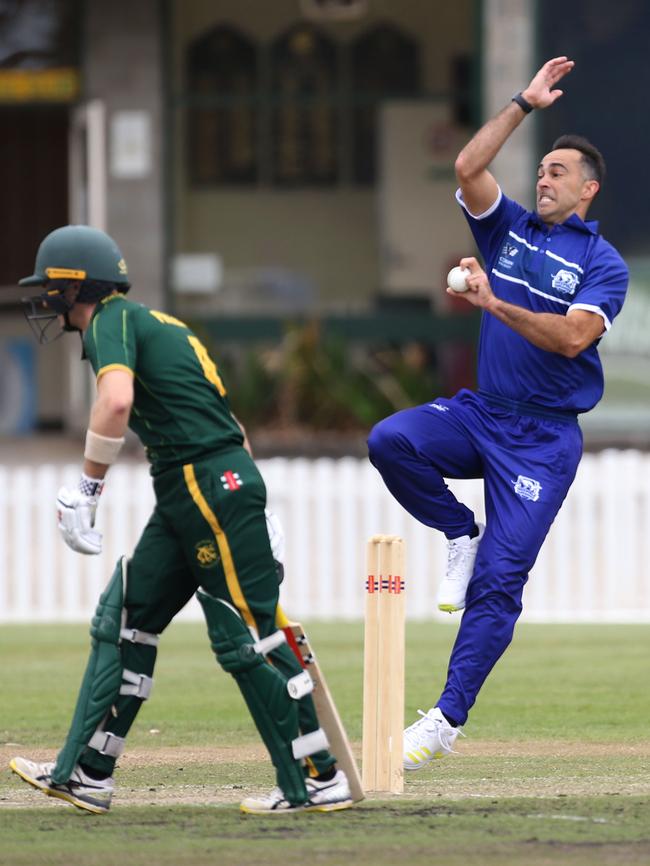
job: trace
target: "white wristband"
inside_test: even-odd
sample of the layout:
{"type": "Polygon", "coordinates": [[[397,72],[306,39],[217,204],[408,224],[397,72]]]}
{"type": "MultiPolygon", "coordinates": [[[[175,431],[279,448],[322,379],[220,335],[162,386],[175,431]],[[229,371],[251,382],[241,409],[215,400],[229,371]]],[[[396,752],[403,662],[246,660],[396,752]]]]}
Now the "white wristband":
{"type": "Polygon", "coordinates": [[[86,434],[84,456],[87,460],[104,465],[111,465],[117,458],[125,440],[124,437],[118,438],[110,438],[95,433],[89,429],[86,434]]]}

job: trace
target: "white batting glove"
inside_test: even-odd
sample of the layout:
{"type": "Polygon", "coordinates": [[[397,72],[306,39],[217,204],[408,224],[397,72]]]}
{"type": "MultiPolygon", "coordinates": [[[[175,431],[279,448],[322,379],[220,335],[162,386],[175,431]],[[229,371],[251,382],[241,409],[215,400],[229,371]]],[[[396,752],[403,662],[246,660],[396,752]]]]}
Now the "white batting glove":
{"type": "Polygon", "coordinates": [[[283,529],[280,521],[277,515],[268,509],[265,509],[266,524],[273,557],[278,563],[283,564],[285,553],[285,538],[283,529]]]}
{"type": "Polygon", "coordinates": [[[86,490],[95,490],[92,494],[84,492],[80,489],[70,490],[62,486],[58,493],[57,503],[58,528],[66,544],[73,550],[82,554],[96,555],[102,552],[102,534],[94,530],[95,518],[99,496],[103,487],[103,483],[94,481],[83,476],[79,486],[86,490]]]}

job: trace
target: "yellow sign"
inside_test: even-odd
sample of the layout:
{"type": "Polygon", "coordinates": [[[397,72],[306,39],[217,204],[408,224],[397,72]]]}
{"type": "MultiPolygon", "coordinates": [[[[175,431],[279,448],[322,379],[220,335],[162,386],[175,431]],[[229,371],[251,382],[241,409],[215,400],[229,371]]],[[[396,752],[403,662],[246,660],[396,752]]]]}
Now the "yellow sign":
{"type": "Polygon", "coordinates": [[[0,69],[0,102],[70,102],[78,99],[80,84],[78,69],[67,67],[44,69],[0,69]]]}

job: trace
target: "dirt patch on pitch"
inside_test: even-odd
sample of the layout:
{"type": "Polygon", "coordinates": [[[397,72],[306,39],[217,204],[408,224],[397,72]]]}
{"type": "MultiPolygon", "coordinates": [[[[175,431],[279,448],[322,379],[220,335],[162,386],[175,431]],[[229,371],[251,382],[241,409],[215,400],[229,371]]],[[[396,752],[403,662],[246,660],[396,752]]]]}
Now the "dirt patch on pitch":
{"type": "MultiPolygon", "coordinates": [[[[453,761],[463,757],[504,758],[534,757],[581,758],[624,757],[650,758],[650,741],[618,744],[543,740],[508,742],[482,740],[474,741],[469,737],[456,743],[458,754],[448,760],[453,761]]],[[[261,744],[253,743],[243,746],[179,747],[164,747],[130,748],[120,760],[121,766],[143,767],[161,764],[190,763],[252,762],[266,759],[267,753],[261,744]]],[[[54,760],[55,750],[32,749],[22,744],[0,744],[0,764],[5,765],[15,754],[23,754],[36,761],[54,760]]],[[[361,749],[358,742],[352,745],[359,760],[361,749]]]]}
{"type": "MultiPolygon", "coordinates": [[[[459,753],[406,776],[405,792],[399,799],[443,798],[447,799],[619,795],[650,795],[650,742],[617,745],[599,743],[543,741],[496,742],[467,740],[458,745],[459,753]]],[[[255,766],[265,766],[265,780],[271,779],[267,754],[261,745],[251,744],[246,746],[198,748],[191,747],[132,749],[119,760],[123,776],[116,790],[114,805],[198,805],[215,806],[237,803],[245,796],[256,791],[250,780],[255,777],[255,766]],[[214,767],[206,784],[185,784],[176,777],[166,784],[156,783],[156,768],[176,771],[198,765],[214,767]],[[242,783],[219,784],[219,765],[242,768],[242,783]],[[151,768],[151,784],[132,786],[128,780],[151,768]]],[[[60,802],[41,797],[8,770],[0,772],[0,807],[61,806],[60,802]]],[[[12,756],[22,754],[36,761],[54,760],[53,750],[30,749],[18,744],[2,744],[0,748],[0,766],[6,768],[12,756]]],[[[390,795],[372,794],[369,800],[388,799],[390,795]]]]}

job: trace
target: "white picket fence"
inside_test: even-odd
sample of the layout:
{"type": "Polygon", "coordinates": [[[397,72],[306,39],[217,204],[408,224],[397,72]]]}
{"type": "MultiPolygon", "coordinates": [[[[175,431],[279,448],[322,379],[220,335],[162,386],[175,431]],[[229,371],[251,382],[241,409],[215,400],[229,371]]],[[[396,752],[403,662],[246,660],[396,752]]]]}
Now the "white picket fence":
{"type": "MultiPolygon", "coordinates": [[[[356,619],[363,617],[366,539],[377,533],[400,534],[406,541],[407,614],[412,620],[436,617],[434,595],[445,564],[446,548],[443,536],[414,522],[387,493],[376,471],[367,461],[354,459],[274,459],[258,461],[269,491],[269,504],[282,520],[287,538],[286,578],[282,588],[282,602],[289,614],[297,618],[356,619]]],[[[524,595],[525,618],[537,621],[585,621],[650,622],[650,456],[636,451],[608,451],[583,457],[576,481],[536,563],[524,595]]],[[[57,534],[53,504],[59,486],[76,484],[79,466],[59,465],[0,467],[0,623],[87,621],[119,555],[130,554],[154,502],[147,466],[126,463],[112,468],[98,514],[98,527],[104,534],[104,554],[88,558],[69,551],[57,534]]],[[[450,487],[481,517],[483,511],[481,483],[451,482],[450,487]]],[[[185,619],[200,619],[200,607],[193,600],[179,616],[185,619]]]]}

